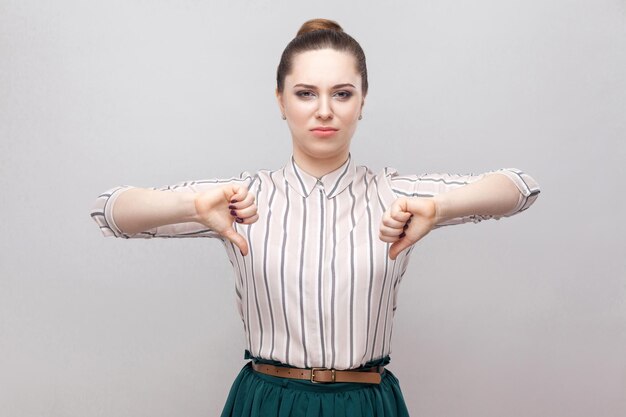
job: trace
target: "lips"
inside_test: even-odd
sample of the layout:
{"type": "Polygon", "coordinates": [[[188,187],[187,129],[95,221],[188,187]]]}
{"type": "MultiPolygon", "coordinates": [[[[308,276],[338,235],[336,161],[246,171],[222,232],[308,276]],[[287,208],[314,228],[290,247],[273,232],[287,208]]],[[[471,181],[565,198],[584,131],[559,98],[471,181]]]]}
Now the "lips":
{"type": "Polygon", "coordinates": [[[314,127],[316,128],[312,128],[311,131],[335,131],[339,130],[337,128],[329,127],[314,127]]]}
{"type": "Polygon", "coordinates": [[[311,134],[319,138],[327,138],[334,137],[335,134],[338,130],[339,129],[327,126],[319,126],[311,129],[311,134]]]}

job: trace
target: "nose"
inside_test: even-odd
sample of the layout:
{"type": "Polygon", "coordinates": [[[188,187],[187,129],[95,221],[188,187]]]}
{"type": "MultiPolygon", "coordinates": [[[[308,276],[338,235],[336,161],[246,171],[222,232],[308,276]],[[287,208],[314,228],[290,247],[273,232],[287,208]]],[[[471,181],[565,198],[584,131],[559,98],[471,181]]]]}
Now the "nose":
{"type": "Polygon", "coordinates": [[[330,99],[329,97],[321,96],[318,102],[318,108],[315,116],[319,119],[325,120],[332,119],[333,113],[331,106],[330,99]]]}

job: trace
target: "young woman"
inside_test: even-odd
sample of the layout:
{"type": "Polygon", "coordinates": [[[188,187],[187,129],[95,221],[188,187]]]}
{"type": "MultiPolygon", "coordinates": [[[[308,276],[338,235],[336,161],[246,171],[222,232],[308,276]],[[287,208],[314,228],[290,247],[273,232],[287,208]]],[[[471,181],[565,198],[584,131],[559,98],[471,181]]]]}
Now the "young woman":
{"type": "Polygon", "coordinates": [[[284,51],[278,68],[276,96],[280,110],[291,132],[294,153],[281,169],[244,172],[236,178],[199,180],[148,189],[126,186],[116,187],[100,195],[91,214],[105,235],[126,238],[175,237],[213,237],[222,240],[234,269],[238,308],[246,333],[245,363],[233,385],[221,416],[408,416],[397,378],[387,369],[398,286],[405,272],[414,243],[434,229],[444,226],[512,216],[528,208],[538,198],[539,187],[532,177],[516,168],[504,168],[477,175],[439,174],[402,175],[390,167],[376,173],[351,160],[350,143],[363,109],[368,86],[365,56],[359,44],[334,21],[317,19],[306,22],[284,51]]]}

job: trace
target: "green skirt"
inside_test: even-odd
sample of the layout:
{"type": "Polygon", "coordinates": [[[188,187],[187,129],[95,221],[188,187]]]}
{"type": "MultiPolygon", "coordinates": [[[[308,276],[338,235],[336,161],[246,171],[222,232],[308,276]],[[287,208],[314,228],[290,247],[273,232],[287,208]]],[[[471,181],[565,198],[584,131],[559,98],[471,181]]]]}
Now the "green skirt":
{"type": "MultiPolygon", "coordinates": [[[[248,362],[242,368],[232,386],[222,413],[220,417],[373,417],[408,417],[409,415],[397,378],[391,371],[385,368],[380,384],[346,383],[313,383],[309,381],[276,377],[256,372],[251,367],[252,362],[248,362]]],[[[381,359],[369,362],[362,367],[387,364],[390,360],[388,356],[381,359]]],[[[246,358],[250,358],[257,362],[282,365],[278,362],[250,357],[246,351],[246,358]]]]}

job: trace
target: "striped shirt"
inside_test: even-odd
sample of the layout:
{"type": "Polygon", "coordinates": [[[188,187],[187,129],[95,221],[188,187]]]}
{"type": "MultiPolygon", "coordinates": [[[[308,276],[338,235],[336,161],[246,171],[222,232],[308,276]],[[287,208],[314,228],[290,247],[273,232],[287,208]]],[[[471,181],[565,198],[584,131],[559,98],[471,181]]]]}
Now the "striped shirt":
{"type": "Polygon", "coordinates": [[[516,207],[505,215],[473,215],[454,218],[434,226],[439,227],[511,216],[527,209],[538,198],[539,186],[531,176],[515,168],[504,168],[476,175],[468,174],[429,173],[418,175],[399,175],[395,169],[386,167],[376,174],[365,166],[357,166],[350,156],[342,166],[318,179],[302,170],[292,159],[281,169],[241,173],[239,177],[191,181],[152,189],[173,192],[198,192],[231,183],[244,184],[256,197],[259,219],[251,225],[233,224],[237,231],[247,239],[250,252],[244,257],[234,244],[199,223],[191,222],[162,226],[131,235],[122,232],[116,225],[112,213],[116,198],[128,185],[113,188],[98,196],[91,215],[104,235],[125,238],[146,238],[215,237],[222,241],[234,270],[237,308],[244,325],[247,349],[252,356],[275,360],[298,367],[356,368],[371,360],[382,358],[391,352],[391,336],[399,285],[406,270],[414,245],[404,250],[394,261],[387,256],[390,244],[380,240],[378,236],[382,215],[395,199],[401,196],[418,197],[436,195],[479,180],[489,173],[498,172],[509,177],[521,192],[516,207]]]}

